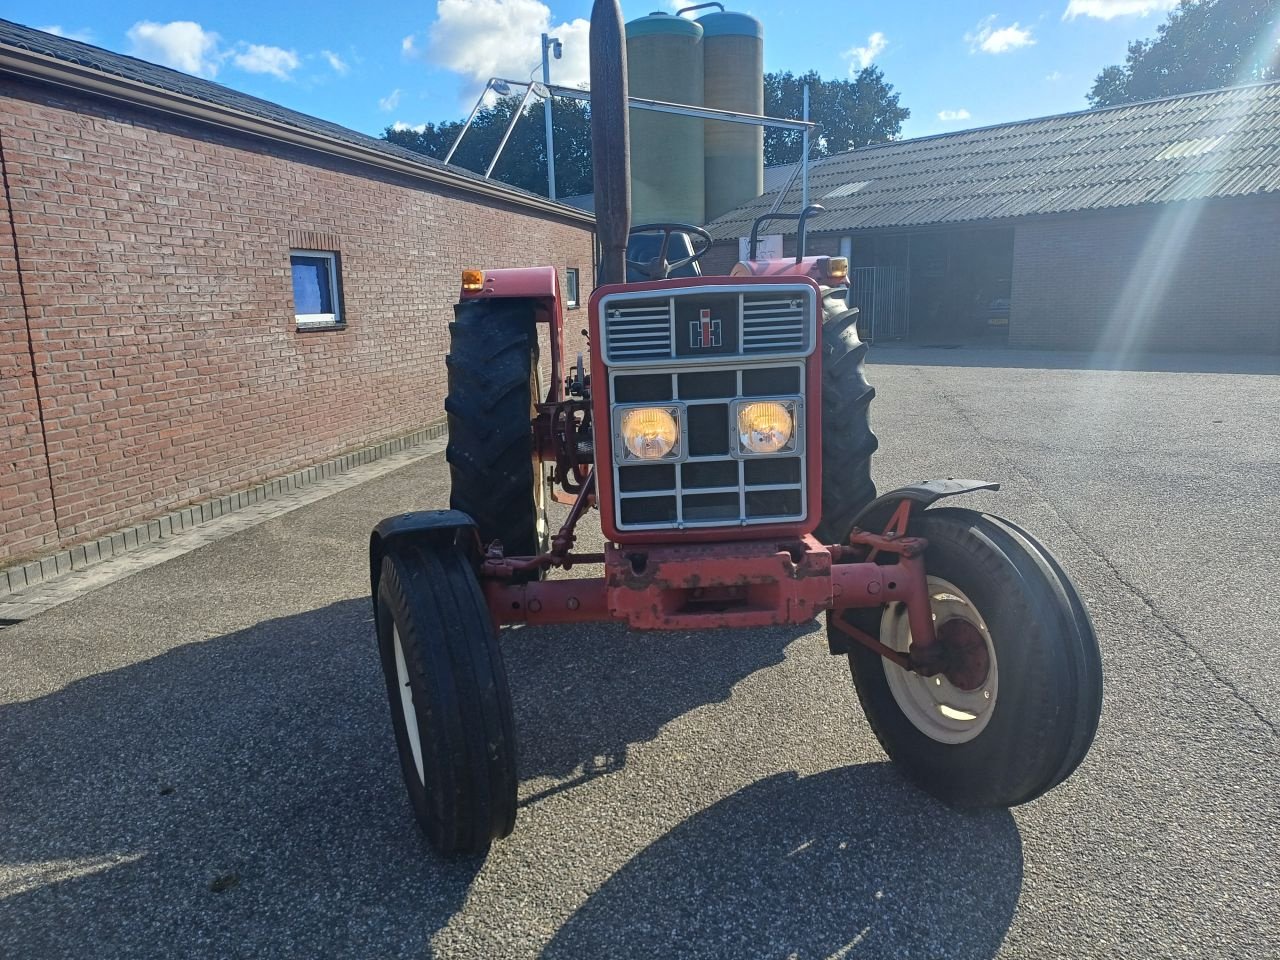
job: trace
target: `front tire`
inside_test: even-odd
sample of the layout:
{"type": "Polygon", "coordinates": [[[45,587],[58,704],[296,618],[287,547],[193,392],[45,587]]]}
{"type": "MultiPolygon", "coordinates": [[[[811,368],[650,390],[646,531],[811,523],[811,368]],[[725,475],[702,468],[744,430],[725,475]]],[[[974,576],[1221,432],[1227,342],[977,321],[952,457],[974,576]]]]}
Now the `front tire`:
{"type": "Polygon", "coordinates": [[[384,555],[376,597],[378,645],[386,683],[398,753],[414,816],[433,848],[444,856],[485,854],[492,841],[511,834],[516,814],[517,776],[513,710],[495,630],[470,562],[451,545],[440,547],[410,543],[384,555]]]}
{"type": "MultiPolygon", "coordinates": [[[[1004,807],[1029,802],[1063,781],[1081,762],[1094,739],[1102,702],[1102,666],[1092,625],[1074,587],[1047,550],[1018,528],[994,517],[960,508],[925,511],[912,519],[907,534],[928,539],[925,557],[936,628],[954,619],[966,621],[971,653],[953,671],[929,679],[907,671],[860,645],[851,645],[850,663],[858,695],[873,731],[892,760],[916,783],[948,803],[963,807],[1004,807]]],[[[911,641],[902,604],[889,604],[880,619],[880,642],[905,652],[911,641]]],[[[857,610],[839,614],[858,624],[857,610]]]]}

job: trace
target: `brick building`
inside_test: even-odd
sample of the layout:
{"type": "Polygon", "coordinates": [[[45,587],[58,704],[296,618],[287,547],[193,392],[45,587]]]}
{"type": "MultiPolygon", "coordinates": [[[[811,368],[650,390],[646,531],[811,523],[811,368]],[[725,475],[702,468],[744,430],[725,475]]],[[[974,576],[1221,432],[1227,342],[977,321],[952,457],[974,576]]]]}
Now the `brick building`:
{"type": "Polygon", "coordinates": [[[0,152],[6,202],[0,205],[0,450],[0,567],[418,429],[442,419],[448,328],[462,267],[555,263],[564,285],[592,283],[593,221],[590,215],[467,173],[377,140],[177,72],[0,21],[0,152]]]}
{"type": "MultiPolygon", "coordinates": [[[[809,253],[848,254],[854,267],[852,296],[862,310],[864,330],[875,338],[937,343],[1006,339],[1010,345],[1115,352],[1133,350],[1280,352],[1280,116],[1280,82],[1189,95],[873,146],[810,163],[810,200],[826,208],[811,220],[809,253]]],[[[727,273],[754,218],[770,209],[794,168],[767,170],[765,196],[708,226],[719,242],[704,269],[727,273]]],[[[801,188],[797,177],[780,209],[799,210],[801,188]]]]}

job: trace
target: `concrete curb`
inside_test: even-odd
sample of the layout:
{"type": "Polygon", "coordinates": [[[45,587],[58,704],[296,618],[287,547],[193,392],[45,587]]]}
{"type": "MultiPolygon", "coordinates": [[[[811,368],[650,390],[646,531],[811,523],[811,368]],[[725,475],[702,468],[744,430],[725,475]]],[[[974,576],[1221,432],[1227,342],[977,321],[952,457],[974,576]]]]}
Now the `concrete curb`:
{"type": "Polygon", "coordinates": [[[381,442],[265,482],[242,491],[201,502],[38,559],[0,570],[0,597],[7,596],[74,570],[81,570],[100,562],[130,552],[145,544],[170,538],[211,520],[305,487],[316,481],[339,475],[357,466],[373,462],[404,450],[447,435],[446,423],[441,421],[413,433],[381,442]]]}

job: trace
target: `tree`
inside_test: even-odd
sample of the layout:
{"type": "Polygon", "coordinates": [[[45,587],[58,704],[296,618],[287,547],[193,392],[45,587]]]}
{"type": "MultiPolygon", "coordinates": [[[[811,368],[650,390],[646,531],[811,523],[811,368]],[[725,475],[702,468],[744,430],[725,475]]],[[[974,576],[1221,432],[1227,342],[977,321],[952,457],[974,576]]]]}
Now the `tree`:
{"type": "MultiPolygon", "coordinates": [[[[885,83],[883,72],[875,66],[868,66],[860,71],[853,80],[824,80],[814,70],[798,76],[790,72],[776,72],[765,75],[765,114],[781,118],[798,118],[802,116],[804,84],[810,86],[810,119],[822,125],[820,138],[811,145],[811,156],[821,157],[897,138],[903,121],[910,117],[910,110],[899,105],[899,96],[890,84],[885,83]]],[[[796,132],[767,128],[765,136],[765,164],[770,165],[794,162],[800,159],[802,136],[796,132]]]]}
{"type": "MultiPolygon", "coordinates": [[[[590,152],[590,111],[586,102],[560,98],[553,100],[553,136],[555,149],[557,196],[561,197],[592,192],[592,179],[590,152]]],[[[519,119],[493,173],[495,179],[543,195],[547,194],[547,173],[543,109],[540,102],[532,102],[519,119]]],[[[482,174],[492,159],[521,98],[510,95],[479,111],[451,162],[482,174]]],[[[442,160],[464,125],[462,121],[447,121],[436,124],[429,123],[420,129],[385,129],[383,138],[404,147],[442,160]]]]}
{"type": "Polygon", "coordinates": [[[1280,29],[1280,13],[1276,4],[1257,0],[1183,0],[1159,27],[1155,38],[1133,41],[1129,46],[1125,64],[1108,66],[1097,77],[1087,99],[1095,108],[1259,81],[1280,77],[1280,45],[1276,31],[1280,29]]]}

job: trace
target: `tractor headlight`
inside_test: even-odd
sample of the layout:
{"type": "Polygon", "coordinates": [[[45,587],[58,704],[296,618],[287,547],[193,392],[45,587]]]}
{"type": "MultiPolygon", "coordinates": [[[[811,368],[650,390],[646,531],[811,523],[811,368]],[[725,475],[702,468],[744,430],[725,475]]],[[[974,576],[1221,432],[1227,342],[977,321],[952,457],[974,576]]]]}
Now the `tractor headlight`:
{"type": "Polygon", "coordinates": [[[788,449],[792,444],[795,427],[795,404],[790,401],[760,401],[742,404],[737,410],[738,438],[742,452],[760,454],[772,454],[788,449]]]}
{"type": "Polygon", "coordinates": [[[627,453],[632,457],[643,460],[658,460],[679,455],[679,412],[678,408],[654,407],[643,407],[626,410],[621,416],[621,436],[627,453]]]}

